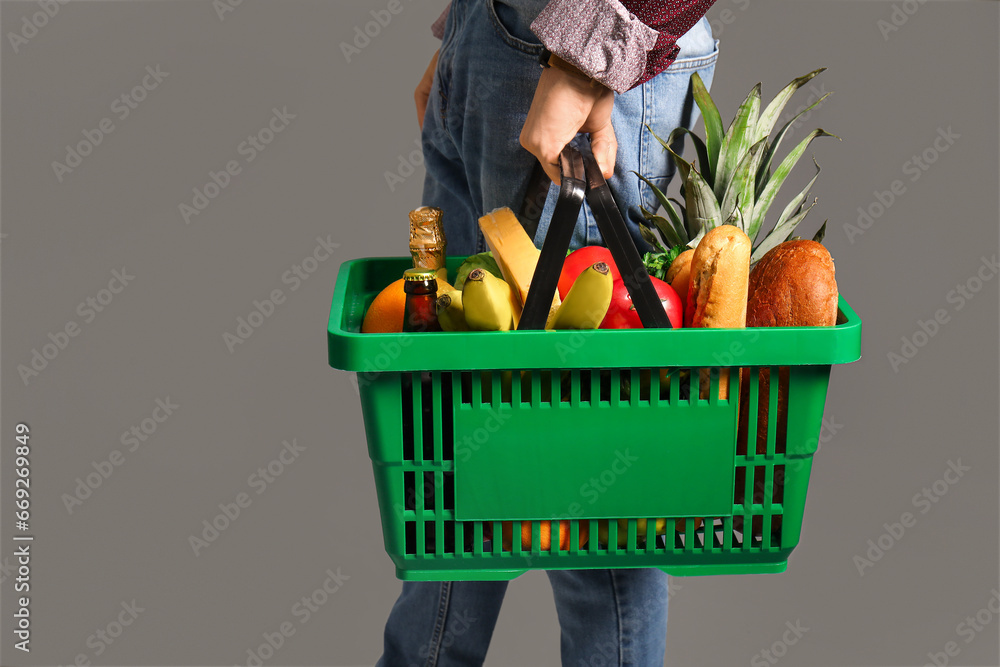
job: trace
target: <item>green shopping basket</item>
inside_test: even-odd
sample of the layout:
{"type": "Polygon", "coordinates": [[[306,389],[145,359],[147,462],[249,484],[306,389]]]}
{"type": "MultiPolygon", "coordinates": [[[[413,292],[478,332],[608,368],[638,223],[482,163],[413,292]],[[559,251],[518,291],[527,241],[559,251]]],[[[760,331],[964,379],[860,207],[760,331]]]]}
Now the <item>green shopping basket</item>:
{"type": "MultiPolygon", "coordinates": [[[[831,365],[859,360],[861,321],[841,296],[836,326],[734,329],[662,329],[360,334],[364,313],[377,293],[413,264],[410,258],[363,258],[343,263],[338,273],[328,326],[329,365],[355,372],[380,510],[385,548],[402,580],[506,580],[533,569],[658,567],[675,576],[781,572],[799,540],[813,454],[817,450],[831,365]],[[743,378],[745,416],[739,421],[739,377],[743,378]],[[719,390],[730,376],[728,397],[719,390]]],[[[448,258],[449,271],[455,271],[464,257],[448,258]]]]}

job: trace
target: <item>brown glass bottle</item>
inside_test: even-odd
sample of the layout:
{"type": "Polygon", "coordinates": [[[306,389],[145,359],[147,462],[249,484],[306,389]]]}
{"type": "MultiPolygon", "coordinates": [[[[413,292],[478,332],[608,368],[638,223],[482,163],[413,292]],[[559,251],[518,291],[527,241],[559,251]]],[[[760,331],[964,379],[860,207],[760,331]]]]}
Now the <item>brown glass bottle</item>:
{"type": "Polygon", "coordinates": [[[441,331],[436,312],[437,288],[436,274],[432,269],[407,269],[404,273],[404,291],[406,295],[404,313],[403,332],[418,332],[441,331]]]}

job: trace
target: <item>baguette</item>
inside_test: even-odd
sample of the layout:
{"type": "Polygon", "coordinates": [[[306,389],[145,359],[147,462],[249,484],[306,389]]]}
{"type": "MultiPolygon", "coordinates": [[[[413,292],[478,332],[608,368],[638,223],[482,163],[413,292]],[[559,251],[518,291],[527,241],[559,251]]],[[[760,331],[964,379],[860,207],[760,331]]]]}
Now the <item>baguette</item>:
{"type": "Polygon", "coordinates": [[[693,327],[720,328],[743,328],[746,323],[751,242],[745,233],[734,225],[721,225],[712,229],[702,238],[692,257],[685,319],[693,327]]]}
{"type": "MultiPolygon", "coordinates": [[[[685,323],[692,327],[719,328],[744,328],[746,319],[751,241],[743,231],[732,225],[721,225],[710,230],[699,243],[692,257],[688,292],[685,314],[685,323]]],[[[725,400],[729,398],[729,369],[723,368],[720,372],[720,399],[725,400]]],[[[709,369],[701,369],[699,397],[704,399],[709,397],[709,369]]]]}

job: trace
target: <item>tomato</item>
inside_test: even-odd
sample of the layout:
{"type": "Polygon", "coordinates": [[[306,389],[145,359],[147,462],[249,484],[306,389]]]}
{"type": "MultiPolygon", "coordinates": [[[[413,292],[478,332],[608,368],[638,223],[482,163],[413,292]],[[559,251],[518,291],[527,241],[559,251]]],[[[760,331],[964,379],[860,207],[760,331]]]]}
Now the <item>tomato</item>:
{"type": "MultiPolygon", "coordinates": [[[[643,328],[641,321],[623,281],[620,278],[614,281],[612,298],[608,311],[599,328],[606,329],[643,328]]],[[[651,281],[662,303],[672,327],[677,328],[683,326],[683,308],[681,300],[676,291],[664,281],[651,277],[651,281]]]]}
{"type": "Polygon", "coordinates": [[[561,299],[565,299],[574,281],[587,268],[598,262],[605,262],[609,267],[612,277],[616,280],[620,280],[620,274],[613,260],[610,250],[603,246],[585,246],[574,251],[565,258],[558,284],[558,290],[561,299]]]}

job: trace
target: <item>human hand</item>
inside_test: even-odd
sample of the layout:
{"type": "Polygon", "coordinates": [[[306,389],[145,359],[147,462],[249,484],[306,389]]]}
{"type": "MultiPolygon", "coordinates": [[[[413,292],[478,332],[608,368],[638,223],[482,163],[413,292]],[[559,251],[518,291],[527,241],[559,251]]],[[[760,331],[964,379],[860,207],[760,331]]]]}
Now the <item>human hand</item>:
{"type": "Polygon", "coordinates": [[[426,108],[429,98],[439,52],[436,51],[415,91],[414,95],[417,109],[418,123],[422,132],[422,130],[426,108]]]}
{"type": "Polygon", "coordinates": [[[614,101],[614,91],[604,86],[595,86],[582,74],[578,75],[555,67],[543,69],[520,136],[521,145],[538,158],[546,173],[554,183],[560,184],[559,154],[578,132],[590,133],[592,152],[606,179],[612,176],[617,153],[617,140],[610,120],[614,101]]]}

